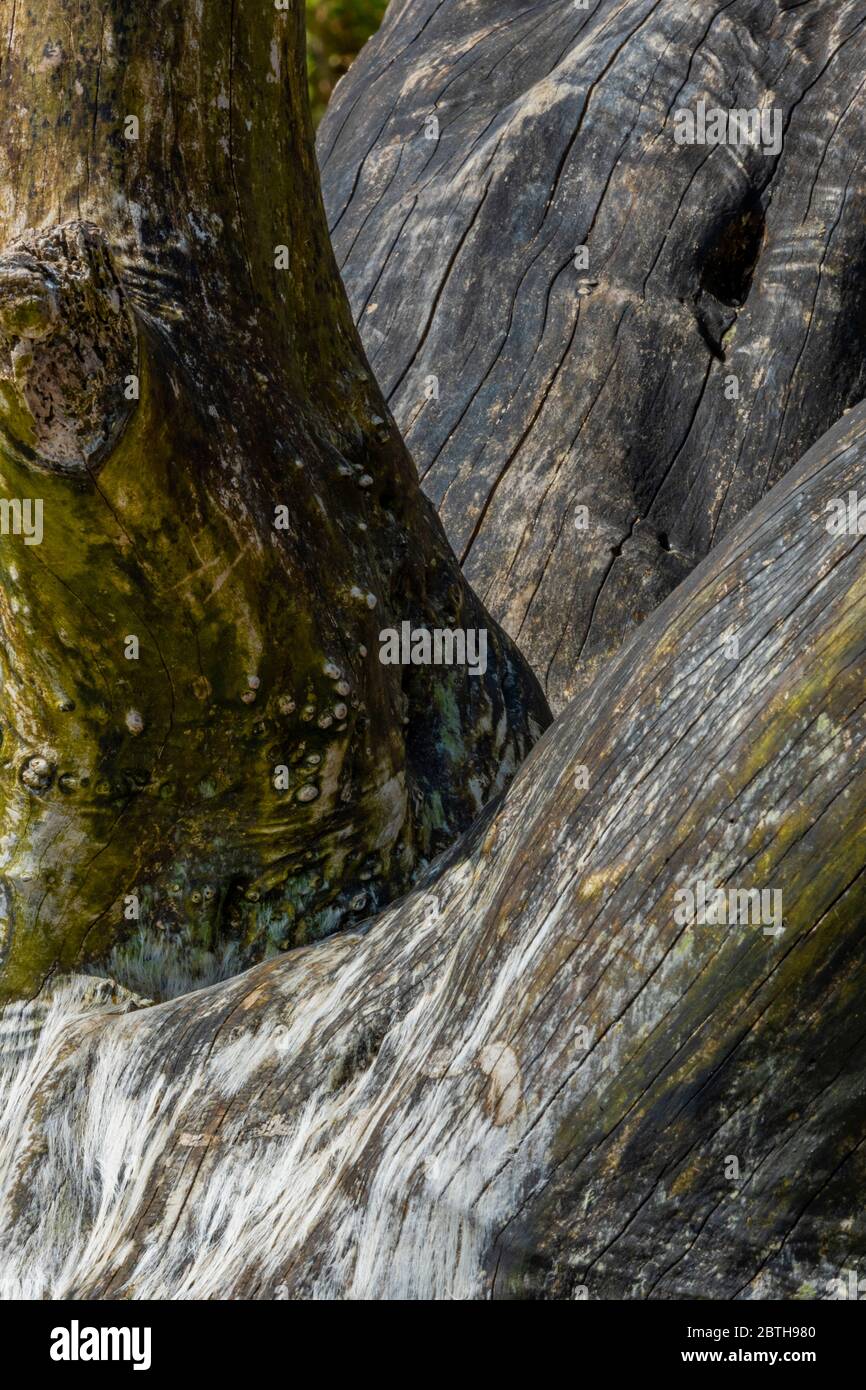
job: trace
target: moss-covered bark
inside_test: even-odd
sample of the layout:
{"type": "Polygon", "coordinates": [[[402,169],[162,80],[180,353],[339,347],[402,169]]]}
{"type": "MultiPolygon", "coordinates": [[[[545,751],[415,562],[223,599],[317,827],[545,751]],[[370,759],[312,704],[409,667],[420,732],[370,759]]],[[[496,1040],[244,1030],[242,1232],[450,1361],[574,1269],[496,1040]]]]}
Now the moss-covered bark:
{"type": "Polygon", "coordinates": [[[1,781],[0,786],[0,998],[33,992],[51,971],[111,955],[119,972],[152,943],[170,940],[202,971],[228,952],[236,965],[358,919],[393,896],[505,783],[549,716],[532,676],[464,583],[362,354],[332,257],[319,196],[305,86],[302,5],[284,11],[250,0],[216,5],[160,0],[150,6],[51,0],[37,7],[0,0],[0,128],[0,499],[41,503],[42,536],[0,536],[1,781]],[[379,664],[379,629],[403,622],[489,629],[487,674],[473,678],[464,667],[392,667],[379,664]]]}

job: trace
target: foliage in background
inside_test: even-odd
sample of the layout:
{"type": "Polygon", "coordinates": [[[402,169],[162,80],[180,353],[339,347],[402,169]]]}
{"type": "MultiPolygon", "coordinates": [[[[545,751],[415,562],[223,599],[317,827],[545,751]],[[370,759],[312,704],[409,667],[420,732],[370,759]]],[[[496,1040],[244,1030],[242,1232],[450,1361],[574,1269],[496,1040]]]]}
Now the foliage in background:
{"type": "Polygon", "coordinates": [[[314,122],[318,124],[324,112],[337,81],[344,74],[367,39],[380,25],[388,0],[306,0],[307,58],[310,98],[314,122]]]}

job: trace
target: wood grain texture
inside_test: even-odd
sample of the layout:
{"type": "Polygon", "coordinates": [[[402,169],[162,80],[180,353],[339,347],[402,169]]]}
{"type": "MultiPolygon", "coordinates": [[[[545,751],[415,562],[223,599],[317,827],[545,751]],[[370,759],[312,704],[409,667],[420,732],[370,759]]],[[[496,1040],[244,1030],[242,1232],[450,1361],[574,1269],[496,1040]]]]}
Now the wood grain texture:
{"type": "Polygon", "coordinates": [[[863,534],[829,529],[832,500],[866,493],[866,406],[849,413],[668,598],[538,743],[509,790],[414,890],[365,929],[301,949],[210,989],[139,1012],[105,998],[88,1014],[75,981],[31,1012],[19,1005],[4,1014],[0,1267],[6,1290],[66,1297],[152,1297],[717,1298],[844,1297],[845,1272],[866,1258],[864,1046],[866,1039],[866,702],[866,549],[863,534]],[[676,892],[695,883],[782,894],[781,928],[677,924],[676,892]]]}
{"type": "Polygon", "coordinates": [[[368,354],[471,584],[529,657],[556,710],[589,682],[621,641],[864,390],[866,199],[863,162],[866,8],[861,0],[695,0],[592,0],[585,11],[565,0],[393,0],[383,27],[339,86],[318,137],[324,194],[337,257],[368,354]],[[677,111],[703,101],[724,111],[758,108],[779,114],[780,148],[675,143],[677,111]],[[575,248],[588,248],[588,269],[575,266],[575,248]],[[589,529],[576,530],[581,505],[589,508],[589,529]],[[738,399],[725,396],[731,375],[738,377],[738,399]],[[427,139],[429,118],[439,120],[439,138],[427,139]]]}

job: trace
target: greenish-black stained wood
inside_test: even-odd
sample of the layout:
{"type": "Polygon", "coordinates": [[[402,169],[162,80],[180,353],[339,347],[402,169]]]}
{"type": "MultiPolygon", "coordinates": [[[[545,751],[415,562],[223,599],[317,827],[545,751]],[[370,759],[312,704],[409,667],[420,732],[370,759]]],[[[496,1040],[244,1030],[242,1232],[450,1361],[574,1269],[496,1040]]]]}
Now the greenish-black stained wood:
{"type": "Polygon", "coordinates": [[[470,823],[485,800],[505,786],[549,716],[533,676],[465,584],[361,351],[336,268],[323,215],[305,85],[302,9],[242,0],[223,4],[0,0],[0,497],[41,502],[45,529],[39,545],[12,534],[1,537],[0,876],[3,891],[0,998],[34,993],[49,974],[97,960],[147,993],[210,978],[365,917],[409,885],[420,868],[470,823]],[[379,631],[407,620],[416,626],[488,628],[488,671],[473,678],[464,667],[384,667],[379,660],[379,631]]]}

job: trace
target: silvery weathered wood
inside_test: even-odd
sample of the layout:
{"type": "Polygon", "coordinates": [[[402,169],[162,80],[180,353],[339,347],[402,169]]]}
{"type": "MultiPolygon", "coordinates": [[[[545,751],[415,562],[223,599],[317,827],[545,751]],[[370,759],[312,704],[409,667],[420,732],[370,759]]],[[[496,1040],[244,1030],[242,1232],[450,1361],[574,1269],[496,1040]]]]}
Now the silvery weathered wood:
{"type": "Polygon", "coordinates": [[[81,980],[58,985],[53,1000],[7,1010],[1,1039],[6,1068],[0,1086],[0,1277],[6,1294],[100,1297],[838,1297],[866,1255],[864,1053],[866,827],[866,549],[851,495],[866,498],[866,407],[859,407],[828,434],[651,617],[539,742],[508,791],[410,895],[365,928],[297,951],[212,988],[143,1011],[103,987],[84,1012],[81,980]],[[699,894],[715,890],[768,894],[761,921],[730,926],[683,922],[681,892],[699,894]]]}
{"type": "Polygon", "coordinates": [[[769,4],[758,0],[591,0],[583,7],[569,1],[394,0],[382,29],[338,88],[318,138],[324,190],[335,248],[365,346],[468,578],[531,660],[555,708],[590,680],[611,651],[846,408],[864,395],[864,95],[866,11],[861,0],[769,4]],[[697,114],[699,102],[766,121],[758,145],[730,141],[741,126],[719,130],[728,144],[676,144],[681,109],[697,114]]]}

